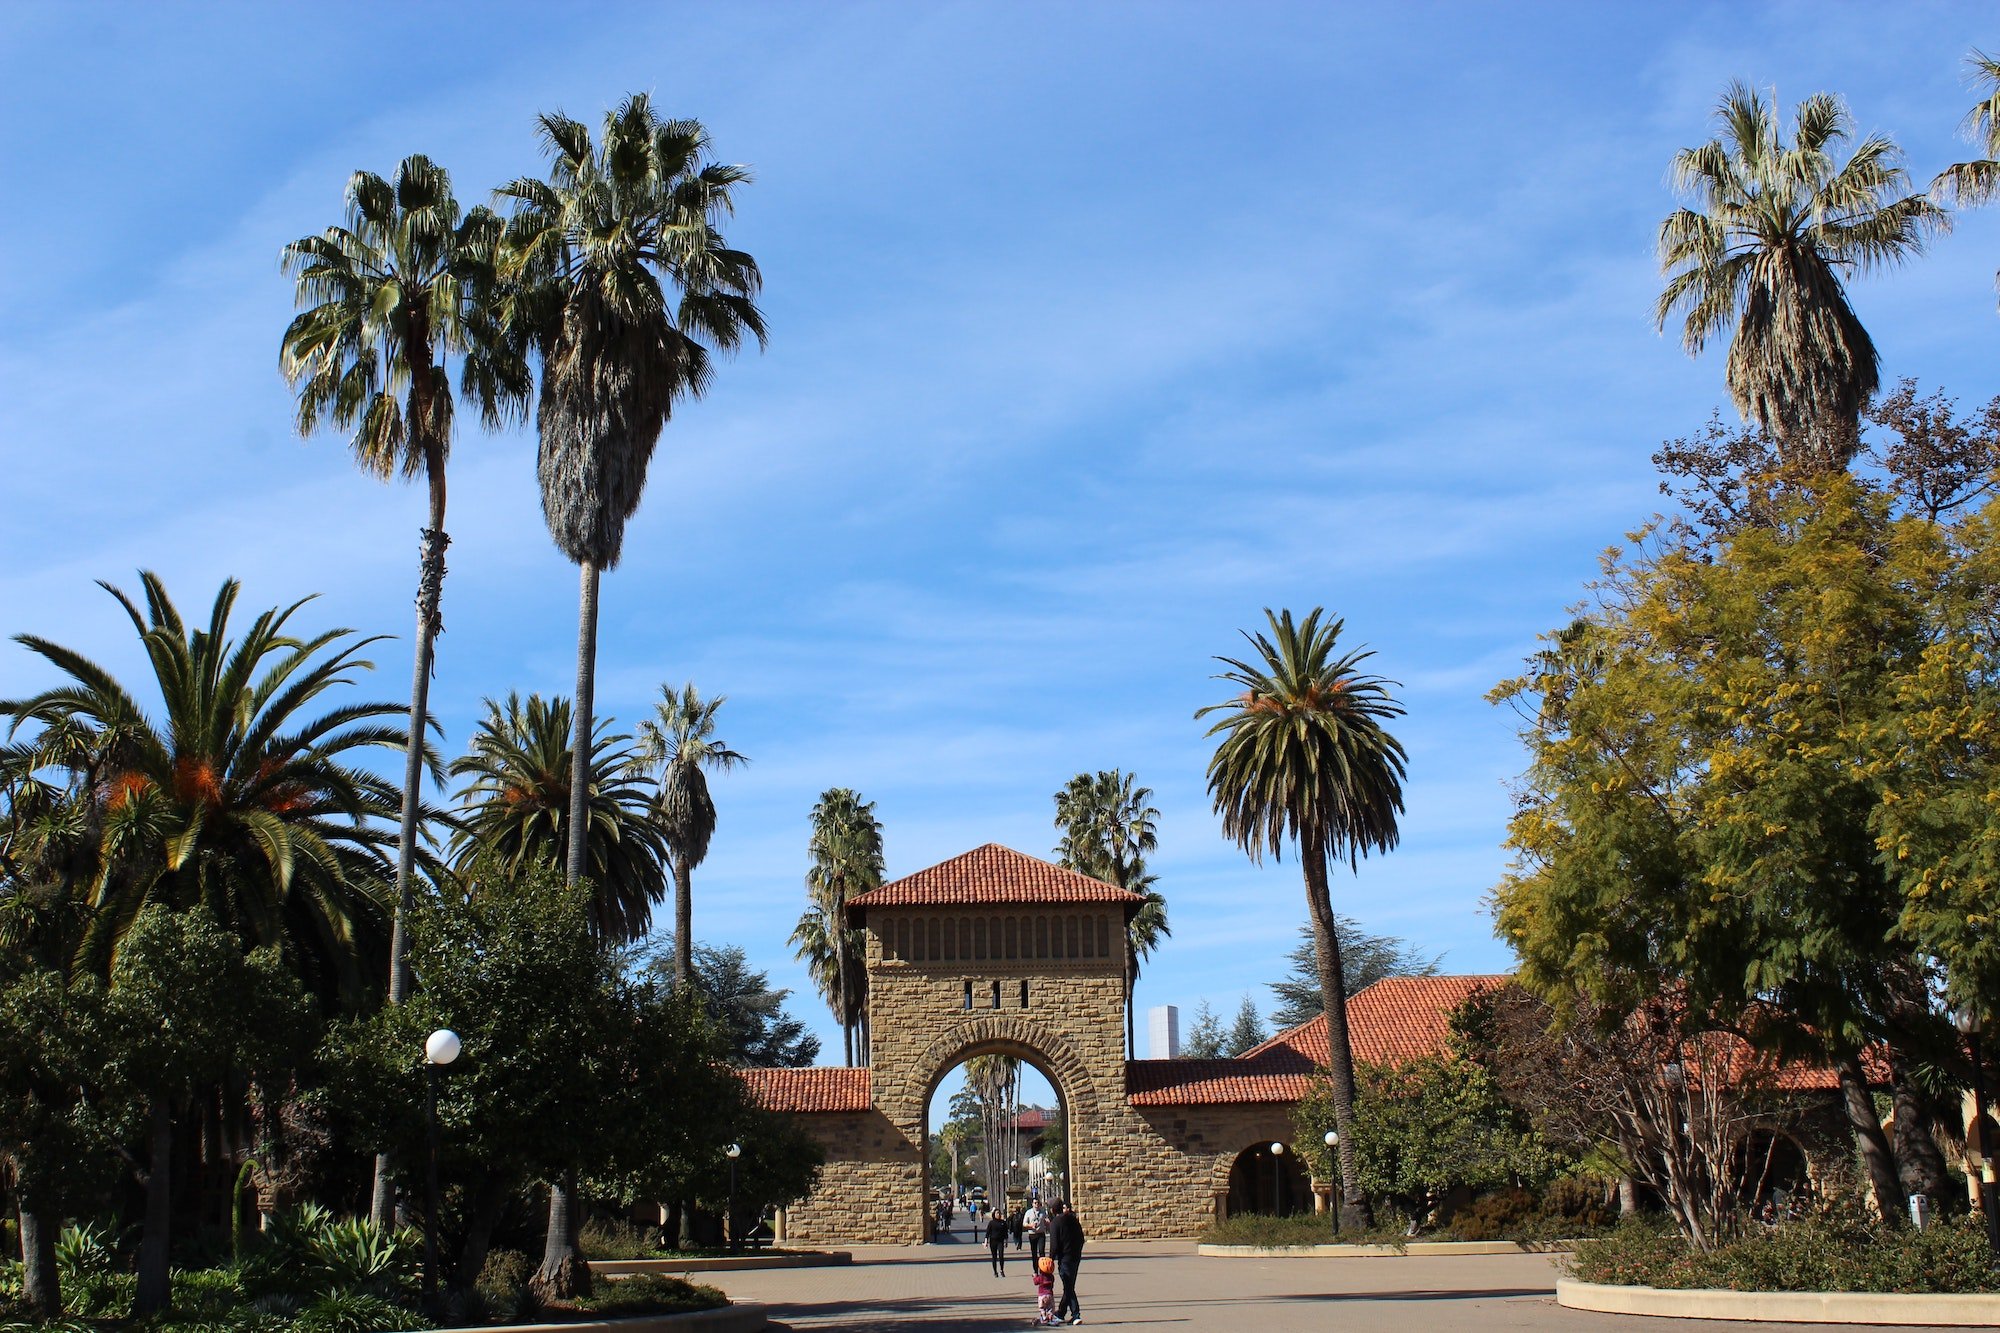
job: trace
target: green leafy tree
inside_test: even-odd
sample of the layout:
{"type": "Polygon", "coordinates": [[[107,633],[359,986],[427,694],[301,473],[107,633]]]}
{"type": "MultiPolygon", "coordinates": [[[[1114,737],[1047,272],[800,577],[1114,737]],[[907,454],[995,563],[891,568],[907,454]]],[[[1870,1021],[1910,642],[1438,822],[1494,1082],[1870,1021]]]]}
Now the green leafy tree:
{"type": "Polygon", "coordinates": [[[566,869],[573,879],[585,876],[581,801],[588,786],[596,630],[599,574],[619,563],[625,525],[641,500],[653,451],[675,403],[707,390],[713,351],[734,351],[747,336],[765,341],[765,322],[754,300],[762,281],[755,260],[725,243],[717,224],[733,211],[734,191],[750,179],[745,168],[710,162],[708,132],[695,120],[661,120],[645,94],[634,94],[605,117],[601,143],[594,144],[587,126],[556,113],[539,117],[540,135],[551,158],[549,179],[520,178],[497,192],[512,203],[505,268],[517,291],[510,319],[541,356],[539,473],[545,518],[558,547],[581,569],[577,711],[581,722],[573,755],[573,811],[566,869]]]}
{"type": "Polygon", "coordinates": [[[1220,1020],[1214,1013],[1207,1000],[1203,999],[1198,1004],[1190,1029],[1181,1049],[1181,1058],[1198,1059],[1224,1058],[1226,1037],[1220,1020]]]}
{"type": "Polygon", "coordinates": [[[1302,622],[1266,610],[1270,634],[1244,635],[1255,650],[1254,661],[1218,658],[1229,669],[1219,677],[1242,689],[1234,699],[1199,710],[1197,717],[1220,713],[1207,734],[1220,738],[1208,768],[1208,789],[1226,833],[1256,861],[1267,851],[1276,858],[1290,840],[1301,861],[1320,970],[1323,1011],[1327,1017],[1332,1085],[1341,1127],[1342,1227],[1371,1228],[1373,1216],[1356,1174],[1350,1119],[1354,1083],[1346,1014],[1346,990],[1328,883],[1329,864],[1338,857],[1355,866],[1362,855],[1395,847],[1403,804],[1404,750],[1383,724],[1403,713],[1389,693],[1390,682],[1360,671],[1369,652],[1339,652],[1340,620],[1323,624],[1317,607],[1302,622]]]}
{"type": "Polygon", "coordinates": [[[1226,1040],[1226,1053],[1230,1058],[1239,1056],[1268,1040],[1269,1033],[1251,998],[1246,994],[1243,998],[1226,1040]]]}
{"type": "Polygon", "coordinates": [[[680,985],[694,980],[691,873],[704,860],[716,826],[716,813],[704,769],[727,771],[749,761],[715,738],[715,716],[727,696],[702,700],[691,681],[679,693],[665,686],[653,717],[640,724],[639,740],[642,762],[658,769],[657,816],[670,854],[676,893],[675,930],[675,978],[680,985]]]}
{"type": "Polygon", "coordinates": [[[1933,180],[1930,193],[1941,202],[1951,201],[1970,206],[1982,206],[2000,198],[2000,58],[1975,49],[1966,60],[1981,96],[1967,114],[1962,128],[1983,156],[1948,167],[1933,180]]]}
{"type": "Polygon", "coordinates": [[[771,986],[767,972],[752,968],[742,947],[697,945],[693,949],[694,984],[703,1001],[710,1020],[718,1029],[732,1064],[749,1067],[802,1067],[812,1065],[821,1046],[818,1038],[806,1030],[804,1023],[784,1010],[790,990],[771,986]]]}
{"type": "Polygon", "coordinates": [[[1075,775],[1055,797],[1055,824],[1064,833],[1056,849],[1060,865],[1141,894],[1144,900],[1127,921],[1127,969],[1125,1001],[1128,1055],[1136,1058],[1134,992],[1142,963],[1171,933],[1164,896],[1155,887],[1156,877],[1147,871],[1143,857],[1157,847],[1156,825],[1159,811],[1150,805],[1152,789],[1136,786],[1134,776],[1115,770],[1075,775]]]}
{"type": "MultiPolygon", "coordinates": [[[[1438,974],[1441,957],[1425,957],[1413,944],[1399,937],[1367,934],[1352,917],[1335,912],[1334,930],[1343,964],[1343,983],[1349,998],[1385,977],[1432,976],[1438,974]]],[[[1270,986],[1278,1002],[1271,1015],[1272,1025],[1280,1030],[1290,1029],[1321,1015],[1322,1007],[1316,950],[1310,921],[1301,924],[1299,943],[1288,956],[1289,975],[1270,986]]]]}
{"type": "Polygon", "coordinates": [[[1843,164],[1835,156],[1852,133],[1852,119],[1839,98],[1817,93],[1798,105],[1790,145],[1784,142],[1777,104],[1740,82],[1727,89],[1716,112],[1720,137],[1675,155],[1670,178],[1687,203],[1661,224],[1657,245],[1666,282],[1654,314],[1660,328],[1683,311],[1682,342],[1692,356],[1727,328],[1731,336],[1725,379],[1740,414],[1773,434],[1789,465],[1808,471],[1843,470],[1859,448],[1858,418],[1879,386],[1878,351],[1845,297],[1842,273],[1895,265],[1921,252],[1927,236],[1947,226],[1947,215],[1923,194],[1910,194],[1899,149],[1883,135],[1861,138],[1843,164]]]}
{"type": "MultiPolygon", "coordinates": [[[[451,764],[451,775],[469,780],[461,790],[452,845],[454,860],[463,867],[484,856],[496,857],[506,874],[520,874],[566,852],[568,820],[575,814],[570,791],[572,718],[568,700],[509,694],[504,706],[489,699],[467,754],[451,764]]],[[[665,897],[667,845],[651,813],[654,794],[643,763],[623,735],[608,734],[609,721],[600,721],[593,737],[586,865],[591,894],[591,921],[601,940],[618,945],[641,938],[650,926],[653,907],[665,897]]]]}
{"type": "Polygon", "coordinates": [[[312,1039],[305,997],[274,948],[259,949],[245,956],[236,937],[201,907],[175,912],[155,904],[140,911],[120,947],[107,994],[110,1063],[126,1078],[144,1111],[149,1149],[144,1174],[145,1198],[134,1311],[141,1314],[163,1310],[168,1298],[173,1160],[179,1118],[194,1097],[232,1072],[272,1076],[302,1059],[312,1039]]]}
{"type": "Polygon", "coordinates": [[[388,972],[386,887],[400,793],[358,763],[375,750],[403,751],[408,739],[400,704],[331,701],[372,665],[359,655],[374,641],[337,629],[302,638],[289,627],[304,601],[259,614],[239,639],[229,625],[239,588],[233,580],[222,585],[205,626],[186,625],[157,575],[143,573],[144,607],[106,584],[141,638],[160,706],[154,714],[106,669],[73,650],[29,634],[16,640],[66,675],[67,681],[29,699],[0,703],[16,732],[25,725],[58,730],[68,742],[40,751],[78,800],[55,818],[71,821],[65,855],[45,864],[56,888],[81,889],[91,915],[78,943],[80,964],[106,976],[115,949],[145,907],[206,908],[247,946],[275,947],[321,1001],[360,1007],[388,972]]]}
{"type": "MultiPolygon", "coordinates": [[[[1360,1065],[1355,1116],[1359,1137],[1357,1156],[1363,1188],[1420,1223],[1457,1187],[1478,1191],[1507,1186],[1537,1189],[1556,1176],[1568,1162],[1517,1115],[1483,1067],[1449,1055],[1432,1055],[1399,1065],[1360,1065]]],[[[1323,1136],[1337,1124],[1331,1085],[1320,1077],[1293,1112],[1301,1149],[1315,1175],[1328,1179],[1330,1163],[1323,1136]]]]}
{"type": "Polygon", "coordinates": [[[883,883],[882,831],[872,802],[863,802],[851,788],[832,788],[825,791],[811,813],[810,864],[806,878],[809,906],[792,933],[792,944],[843,1028],[845,1064],[856,1065],[856,1028],[866,1020],[866,978],[861,937],[847,922],[846,902],[883,883]]]}

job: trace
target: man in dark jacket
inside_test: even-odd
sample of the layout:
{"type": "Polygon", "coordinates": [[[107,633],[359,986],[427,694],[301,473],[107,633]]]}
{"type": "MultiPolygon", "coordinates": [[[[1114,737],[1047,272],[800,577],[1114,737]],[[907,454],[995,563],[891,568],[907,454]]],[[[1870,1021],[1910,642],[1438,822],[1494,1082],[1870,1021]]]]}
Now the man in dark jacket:
{"type": "Polygon", "coordinates": [[[1085,1235],[1077,1214],[1064,1200],[1060,1205],[1060,1213],[1050,1227],[1050,1253],[1054,1260],[1061,1283],[1061,1297],[1056,1309],[1057,1322],[1062,1322],[1067,1314],[1069,1323],[1080,1325],[1082,1321],[1075,1286],[1078,1269],[1085,1244],[1085,1235]]]}
{"type": "Polygon", "coordinates": [[[1006,1247],[1009,1231],[1006,1217],[998,1212],[989,1211],[989,1218],[985,1230],[993,1271],[996,1276],[1004,1276],[1006,1247]]]}

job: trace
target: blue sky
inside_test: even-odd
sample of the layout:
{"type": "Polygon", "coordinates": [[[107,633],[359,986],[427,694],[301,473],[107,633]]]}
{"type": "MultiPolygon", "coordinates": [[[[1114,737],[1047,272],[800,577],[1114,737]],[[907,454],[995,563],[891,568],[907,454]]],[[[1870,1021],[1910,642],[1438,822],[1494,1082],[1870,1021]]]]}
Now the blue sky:
{"type": "MultiPolygon", "coordinates": [[[[1503,871],[1507,781],[1523,761],[1511,716],[1482,701],[1578,596],[1599,552],[1658,506],[1650,452],[1723,404],[1720,351],[1693,362],[1648,322],[1669,155],[1710,136],[1708,113],[1727,80],[1846,95],[1862,128],[1894,134],[1921,179],[1962,156],[1963,56],[2000,43],[1988,5],[651,5],[616,7],[346,5],[337,24],[288,6],[11,5],[0,12],[6,208],[0,220],[0,462],[10,559],[0,573],[0,630],[55,637],[136,676],[139,654],[95,580],[158,569],[185,606],[204,607],[223,576],[243,577],[250,607],[322,592],[309,620],[407,636],[422,494],[360,477],[337,437],[297,438],[275,351],[292,299],[275,263],[281,244],[338,219],[346,175],[423,151],[452,169],[462,200],[539,166],[531,118],[554,107],[589,120],[632,89],[710,126],[720,155],[756,169],[729,235],[763,263],[773,336],[671,423],[603,604],[598,707],[631,721],[665,680],[728,694],[723,735],[755,763],[716,783],[721,828],[696,882],[698,933],[742,945],[782,983],[809,990],[783,941],[801,906],[807,810],[824,787],[850,784],[877,801],[893,875],[992,840],[1045,855],[1053,791],[1074,771],[1121,765],[1154,788],[1174,936],[1140,981],[1139,1003],[1234,1005],[1280,973],[1304,905],[1293,864],[1254,866],[1221,838],[1204,796],[1201,706],[1222,696],[1212,664],[1268,606],[1329,607],[1402,686],[1411,772],[1403,846],[1335,885],[1343,909],[1473,972],[1507,968],[1481,900],[1503,871]]],[[[451,568],[434,704],[457,753],[485,695],[572,688],[575,572],[549,545],[536,502],[531,434],[463,432],[452,457],[451,568]]],[[[1998,391],[2000,214],[1970,215],[1919,264],[1852,288],[1892,377],[1909,374],[1978,402],[1998,391]]],[[[48,675],[15,647],[0,650],[0,696],[35,689],[48,675]]],[[[409,645],[383,645],[373,695],[404,696],[409,645]]],[[[808,998],[799,1007],[838,1051],[827,1012],[808,998]]]]}

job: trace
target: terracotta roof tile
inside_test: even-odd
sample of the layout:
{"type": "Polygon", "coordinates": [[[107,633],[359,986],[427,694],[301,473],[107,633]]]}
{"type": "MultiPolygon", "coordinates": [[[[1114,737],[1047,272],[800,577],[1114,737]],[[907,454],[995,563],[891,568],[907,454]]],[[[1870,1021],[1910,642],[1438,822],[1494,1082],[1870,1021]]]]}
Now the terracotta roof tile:
{"type": "Polygon", "coordinates": [[[1247,1056],[1234,1059],[1189,1059],[1141,1060],[1128,1062],[1128,1101],[1137,1106],[1173,1106],[1219,1104],[1296,1102],[1302,1098],[1308,1089],[1312,1071],[1301,1062],[1265,1059],[1254,1062],[1247,1056]]]}
{"type": "Polygon", "coordinates": [[[755,1101],[767,1110],[796,1113],[821,1113],[867,1111],[873,1106],[869,1070],[864,1067],[805,1067],[801,1068],[755,1068],[738,1070],[755,1101]]]}
{"type": "MultiPolygon", "coordinates": [[[[1378,980],[1349,999],[1347,1008],[1350,1045],[1355,1061],[1362,1063],[1400,1063],[1442,1051],[1449,1035],[1449,1014],[1476,993],[1504,985],[1512,979],[1505,975],[1460,975],[1420,977],[1394,977],[1378,980]]],[[[1280,1048],[1291,1048],[1312,1066],[1324,1065],[1330,1055],[1324,1015],[1281,1033],[1241,1057],[1249,1060],[1280,1048]]]]}
{"type": "Polygon", "coordinates": [[[850,899],[847,905],[851,920],[858,921],[868,908],[896,906],[939,906],[1026,903],[1114,903],[1136,909],[1144,900],[1140,895],[996,844],[990,843],[850,899]]]}

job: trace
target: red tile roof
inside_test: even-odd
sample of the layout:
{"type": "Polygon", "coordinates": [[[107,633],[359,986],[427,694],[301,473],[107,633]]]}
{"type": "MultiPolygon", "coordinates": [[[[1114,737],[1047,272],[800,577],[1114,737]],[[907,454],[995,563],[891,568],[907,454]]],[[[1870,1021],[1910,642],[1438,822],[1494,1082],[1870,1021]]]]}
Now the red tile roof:
{"type": "MultiPolygon", "coordinates": [[[[1356,1062],[1393,1065],[1442,1051],[1448,1038],[1450,1014],[1477,992],[1499,988],[1512,979],[1505,975],[1468,975],[1460,976],[1394,977],[1378,980],[1350,998],[1347,1007],[1350,1046],[1356,1062]]],[[[1312,1066],[1325,1064],[1330,1055],[1324,1015],[1279,1034],[1241,1057],[1249,1060],[1279,1048],[1292,1048],[1312,1066]]]]}
{"type": "Polygon", "coordinates": [[[996,844],[990,843],[850,899],[847,905],[851,920],[858,923],[868,908],[896,906],[950,906],[954,905],[1112,903],[1135,909],[1145,901],[1140,895],[996,844]]]}
{"type": "Polygon", "coordinates": [[[739,1070],[755,1101],[766,1110],[797,1113],[819,1113],[868,1111],[872,1105],[869,1070],[864,1067],[805,1067],[801,1068],[756,1068],[739,1070]]]}
{"type": "Polygon", "coordinates": [[[1234,1059],[1181,1059],[1129,1061],[1128,1066],[1128,1099],[1133,1105],[1152,1106],[1295,1102],[1305,1097],[1313,1070],[1302,1060],[1267,1057],[1253,1062],[1247,1056],[1234,1059]]]}

